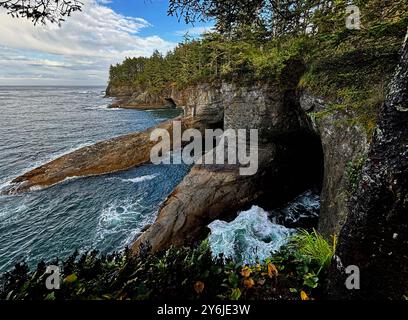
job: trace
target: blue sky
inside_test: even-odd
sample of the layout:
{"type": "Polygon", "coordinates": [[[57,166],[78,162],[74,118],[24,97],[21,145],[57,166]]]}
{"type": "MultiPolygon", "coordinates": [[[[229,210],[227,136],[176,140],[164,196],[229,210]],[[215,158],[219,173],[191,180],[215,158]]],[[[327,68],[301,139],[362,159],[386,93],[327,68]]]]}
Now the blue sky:
{"type": "Polygon", "coordinates": [[[167,16],[168,0],[115,0],[111,1],[103,0],[81,0],[84,4],[83,12],[76,13],[59,27],[55,25],[41,25],[33,26],[31,22],[21,19],[13,19],[0,9],[0,85],[106,85],[109,65],[122,61],[125,57],[134,56],[148,56],[156,49],[164,53],[174,48],[187,31],[192,36],[197,36],[202,32],[210,28],[210,24],[186,25],[183,21],[179,22],[177,18],[167,16]]]}
{"type": "Polygon", "coordinates": [[[159,35],[165,39],[177,42],[182,41],[182,35],[188,30],[194,37],[204,27],[208,27],[208,24],[196,22],[194,26],[185,24],[182,18],[180,22],[177,17],[167,16],[168,2],[167,0],[115,0],[108,4],[107,5],[117,12],[125,15],[129,15],[135,17],[142,17],[152,24],[152,26],[141,30],[140,35],[144,36],[159,35]]]}

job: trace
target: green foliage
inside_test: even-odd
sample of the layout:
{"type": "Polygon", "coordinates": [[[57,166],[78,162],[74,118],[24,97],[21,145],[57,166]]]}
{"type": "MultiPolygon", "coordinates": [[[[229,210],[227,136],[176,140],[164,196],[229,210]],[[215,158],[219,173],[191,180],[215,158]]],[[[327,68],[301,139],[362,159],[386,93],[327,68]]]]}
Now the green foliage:
{"type": "MultiPolygon", "coordinates": [[[[107,255],[100,255],[95,251],[80,255],[75,253],[65,261],[54,261],[49,264],[60,266],[62,283],[59,290],[47,290],[45,283],[47,276],[45,263],[40,263],[35,271],[30,271],[26,263],[18,264],[13,270],[1,276],[0,299],[24,300],[95,300],[130,299],[139,300],[168,298],[177,300],[181,297],[186,300],[205,299],[229,299],[233,300],[246,299],[301,299],[300,291],[307,290],[309,295],[319,285],[323,272],[316,271],[319,264],[315,258],[324,247],[322,244],[316,244],[317,250],[310,255],[305,249],[305,245],[288,246],[264,262],[251,266],[243,266],[230,261],[224,263],[224,259],[213,259],[206,240],[194,248],[171,248],[163,252],[148,255],[146,249],[136,258],[132,257],[129,251],[107,255]]],[[[306,241],[321,241],[317,233],[308,234],[306,241]]],[[[297,244],[301,236],[293,240],[297,244]]]]}
{"type": "Polygon", "coordinates": [[[346,170],[347,183],[346,187],[347,191],[349,194],[353,194],[357,189],[362,176],[362,171],[367,158],[366,155],[361,155],[352,161],[348,162],[346,170]]]}
{"type": "Polygon", "coordinates": [[[359,30],[353,30],[341,29],[336,32],[318,34],[315,39],[318,44],[315,51],[310,56],[307,63],[308,69],[300,81],[299,86],[329,101],[329,107],[325,110],[320,111],[314,115],[317,119],[331,115],[337,112],[341,112],[347,124],[361,126],[365,131],[370,139],[376,124],[378,111],[385,98],[385,87],[396,66],[399,56],[399,51],[408,26],[408,16],[407,11],[402,10],[397,18],[383,18],[375,21],[367,20],[369,14],[365,14],[363,24],[365,29],[359,30]]]}
{"type": "Polygon", "coordinates": [[[290,245],[294,251],[305,259],[309,261],[318,268],[315,274],[319,274],[323,270],[327,269],[331,262],[335,249],[335,240],[332,245],[327,241],[319,234],[314,230],[310,232],[306,230],[300,230],[292,239],[290,245]]]}
{"type": "MultiPolygon", "coordinates": [[[[186,39],[172,51],[163,56],[156,51],[150,58],[128,58],[122,63],[110,68],[110,85],[131,85],[138,91],[158,92],[171,87],[183,88],[189,85],[204,82],[236,81],[242,84],[260,81],[265,82],[276,82],[284,87],[289,84],[293,88],[297,86],[325,99],[329,107],[313,115],[317,120],[341,111],[344,124],[362,127],[370,138],[376,125],[378,111],[385,98],[385,87],[397,64],[402,40],[405,35],[408,24],[408,7],[395,0],[384,3],[380,1],[356,1],[361,11],[363,28],[359,30],[349,30],[345,28],[345,7],[348,1],[320,1],[322,5],[319,10],[310,10],[317,1],[300,1],[286,8],[286,1],[280,1],[280,10],[290,10],[290,22],[287,28],[279,26],[281,22],[263,21],[270,14],[269,9],[263,12],[257,23],[250,23],[241,13],[245,12],[245,6],[234,6],[230,0],[201,2],[203,13],[210,9],[212,2],[219,2],[221,11],[208,13],[218,19],[224,19],[231,14],[233,28],[226,32],[205,34],[201,39],[186,39]],[[306,33],[304,24],[297,24],[295,20],[297,15],[309,11],[310,24],[306,33]],[[233,11],[223,10],[231,5],[233,11]],[[234,24],[235,19],[240,23],[234,24]]],[[[173,13],[186,4],[175,1],[173,5],[173,13]]],[[[189,8],[191,15],[198,7],[193,6],[189,8]]],[[[252,8],[248,14],[253,15],[257,13],[252,8]]],[[[262,7],[265,2],[254,0],[262,7]]]]}
{"type": "Polygon", "coordinates": [[[299,232],[291,238],[291,240],[287,246],[283,248],[271,258],[271,262],[275,264],[280,272],[293,274],[297,282],[289,288],[290,292],[296,293],[300,292],[302,300],[309,297],[309,295],[319,295],[317,290],[325,278],[335,250],[336,242],[335,236],[331,244],[327,241],[318,233],[314,230],[310,232],[306,230],[299,230],[299,232]]]}
{"type": "Polygon", "coordinates": [[[157,52],[150,58],[127,58],[123,63],[110,67],[110,86],[132,85],[135,89],[153,92],[159,92],[166,88],[172,87],[183,88],[189,85],[201,82],[209,82],[225,80],[234,81],[249,81],[260,80],[273,81],[278,80],[288,61],[295,59],[301,59],[309,40],[308,37],[289,39],[283,44],[279,41],[272,41],[265,43],[260,43],[253,39],[241,40],[228,40],[216,33],[206,35],[200,40],[187,40],[172,51],[163,56],[157,52]]]}

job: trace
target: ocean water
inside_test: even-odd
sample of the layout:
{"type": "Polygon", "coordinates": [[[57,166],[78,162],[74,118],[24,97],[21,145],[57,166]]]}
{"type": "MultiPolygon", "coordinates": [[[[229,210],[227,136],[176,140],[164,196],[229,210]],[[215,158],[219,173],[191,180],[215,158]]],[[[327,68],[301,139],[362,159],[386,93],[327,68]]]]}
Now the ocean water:
{"type": "Polygon", "coordinates": [[[211,233],[209,237],[209,244],[214,258],[221,256],[225,259],[232,260],[237,263],[253,265],[258,262],[263,262],[289,241],[291,236],[297,232],[296,228],[303,227],[309,227],[316,226],[317,218],[320,211],[320,198],[317,190],[312,189],[306,191],[291,201],[281,208],[268,212],[258,206],[254,206],[246,211],[240,212],[236,218],[230,222],[219,220],[213,221],[209,226],[211,233]]]}
{"type": "Polygon", "coordinates": [[[280,249],[282,245],[286,244],[290,237],[295,231],[295,229],[290,229],[282,225],[272,223],[268,216],[268,212],[257,206],[253,206],[251,209],[241,212],[232,222],[227,222],[220,220],[216,220],[209,225],[211,232],[209,239],[210,246],[213,257],[215,258],[221,255],[225,259],[232,260],[239,263],[253,265],[259,261],[262,262],[267,258],[280,249]]]}
{"type": "MultiPolygon", "coordinates": [[[[68,256],[75,250],[83,251],[95,249],[105,253],[120,250],[133,241],[142,228],[154,221],[160,204],[188,172],[189,167],[185,165],[146,165],[123,172],[101,176],[73,179],[43,190],[12,196],[0,196],[0,273],[9,270],[16,262],[27,261],[32,267],[42,260],[49,261],[56,257],[63,258],[68,256]]],[[[104,98],[103,87],[0,87],[0,188],[17,176],[39,165],[80,147],[117,136],[145,129],[179,114],[179,110],[160,110],[148,111],[113,109],[106,108],[112,101],[104,98]]]]}

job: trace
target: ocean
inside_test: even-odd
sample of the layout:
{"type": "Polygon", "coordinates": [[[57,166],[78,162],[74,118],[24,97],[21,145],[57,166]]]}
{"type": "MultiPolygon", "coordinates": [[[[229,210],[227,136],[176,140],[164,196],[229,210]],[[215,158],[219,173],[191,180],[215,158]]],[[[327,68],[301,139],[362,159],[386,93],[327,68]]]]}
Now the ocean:
{"type": "MultiPolygon", "coordinates": [[[[11,196],[0,196],[0,273],[10,270],[17,262],[25,261],[32,267],[42,260],[49,261],[55,258],[66,258],[76,250],[83,252],[95,249],[105,253],[122,250],[133,241],[144,227],[154,221],[161,203],[190,170],[187,165],[145,165],[122,172],[99,176],[72,179],[43,190],[11,196]]],[[[0,87],[0,188],[5,186],[14,178],[40,165],[78,148],[121,135],[143,130],[178,115],[181,111],[168,109],[145,111],[106,108],[112,101],[104,96],[104,87],[0,87]]]]}

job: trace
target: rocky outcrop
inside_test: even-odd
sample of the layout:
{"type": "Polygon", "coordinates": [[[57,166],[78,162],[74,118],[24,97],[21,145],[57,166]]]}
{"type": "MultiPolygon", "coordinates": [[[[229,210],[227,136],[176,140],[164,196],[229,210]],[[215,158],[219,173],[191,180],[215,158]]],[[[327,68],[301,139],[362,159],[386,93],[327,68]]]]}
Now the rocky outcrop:
{"type": "Polygon", "coordinates": [[[225,106],[224,127],[227,129],[256,129],[258,130],[261,143],[267,143],[279,140],[283,136],[287,136],[291,134],[296,134],[303,129],[307,129],[300,120],[299,113],[299,107],[297,101],[297,95],[294,90],[283,90],[277,83],[256,83],[250,86],[241,86],[237,84],[224,83],[222,87],[222,92],[225,106]]]}
{"type": "Polygon", "coordinates": [[[162,250],[170,246],[187,244],[204,237],[208,234],[207,224],[218,218],[224,218],[230,215],[235,216],[239,210],[245,209],[255,203],[280,204],[301,192],[311,180],[322,164],[315,160],[316,153],[320,158],[319,143],[316,152],[315,136],[304,124],[300,114],[299,105],[288,100],[287,92],[283,91],[275,84],[254,85],[243,88],[233,84],[224,83],[216,87],[202,86],[191,95],[185,109],[186,114],[197,117],[218,122],[223,117],[224,129],[259,129],[259,169],[254,176],[241,176],[238,169],[240,165],[209,165],[197,164],[164,203],[159,212],[157,220],[145,233],[138,238],[132,248],[133,253],[137,254],[142,248],[154,251],[162,250]]]}
{"type": "Polygon", "coordinates": [[[140,90],[134,91],[130,96],[121,98],[117,101],[112,104],[111,107],[116,107],[128,109],[150,109],[171,108],[175,108],[183,105],[183,99],[180,95],[180,91],[172,89],[168,89],[160,92],[151,92],[140,90]]]}
{"type": "Polygon", "coordinates": [[[338,246],[336,252],[336,259],[332,267],[328,289],[330,296],[336,299],[401,299],[408,294],[408,43],[406,39],[397,71],[389,86],[389,91],[385,102],[381,109],[378,124],[363,172],[363,176],[356,193],[350,201],[348,217],[340,234],[338,246]],[[359,267],[360,274],[360,290],[347,290],[345,284],[346,279],[350,274],[346,274],[346,268],[351,265],[359,267]]]}
{"type": "MultiPolygon", "coordinates": [[[[170,120],[146,131],[123,136],[82,148],[52,161],[29,172],[13,180],[8,188],[1,193],[11,194],[28,191],[50,186],[72,177],[80,177],[104,174],[124,170],[150,161],[150,150],[157,143],[150,140],[150,134],[155,128],[167,129],[170,133],[172,138],[173,122],[170,120]]],[[[181,121],[184,129],[191,124],[188,120],[181,117],[175,120],[181,121]]]]}
{"type": "Polygon", "coordinates": [[[300,97],[300,106],[307,116],[306,120],[310,128],[318,134],[322,144],[324,159],[324,174],[321,197],[321,207],[318,230],[328,238],[332,235],[338,235],[347,217],[347,204],[349,199],[348,186],[349,182],[347,172],[348,165],[367,154],[369,144],[367,134],[361,127],[351,124],[345,120],[345,114],[340,111],[334,111],[329,113],[323,117],[317,118],[314,115],[324,110],[328,110],[324,100],[305,92],[300,97]]]}
{"type": "Polygon", "coordinates": [[[12,181],[10,187],[0,192],[10,194],[28,191],[53,185],[71,177],[81,177],[104,174],[125,170],[150,161],[150,150],[157,143],[150,141],[150,134],[155,128],[167,129],[172,138],[173,126],[173,121],[181,121],[182,130],[194,128],[202,131],[207,128],[217,128],[222,127],[223,107],[218,104],[219,94],[219,88],[213,88],[208,85],[201,85],[197,87],[190,87],[185,93],[172,96],[179,101],[185,100],[189,108],[198,105],[197,111],[192,117],[187,111],[185,116],[170,120],[148,130],[119,137],[80,149],[63,156],[18,177],[12,181]]]}
{"type": "Polygon", "coordinates": [[[185,117],[190,117],[198,120],[210,128],[211,127],[223,128],[224,118],[224,111],[226,106],[222,90],[222,85],[214,83],[212,84],[205,83],[194,86],[190,86],[183,91],[179,98],[175,98],[175,101],[183,101],[183,108],[185,117]]]}
{"type": "Polygon", "coordinates": [[[128,109],[144,109],[167,108],[173,108],[178,107],[183,109],[185,117],[198,117],[207,123],[222,123],[224,106],[220,104],[222,100],[221,93],[222,84],[217,83],[201,83],[203,84],[192,85],[183,89],[179,89],[171,87],[166,88],[158,92],[153,93],[142,89],[130,89],[127,87],[119,88],[112,90],[107,89],[107,96],[116,97],[117,101],[112,104],[111,107],[118,107],[128,109]],[[127,94],[122,94],[127,92],[127,94]]]}
{"type": "Polygon", "coordinates": [[[164,88],[164,89],[152,92],[142,88],[137,88],[130,86],[117,86],[109,84],[106,90],[106,96],[116,98],[110,107],[113,108],[136,109],[151,109],[170,108],[183,107],[186,102],[186,92],[194,91],[194,88],[189,90],[181,90],[171,87],[164,88]]]}
{"type": "Polygon", "coordinates": [[[186,245],[206,236],[208,232],[206,226],[214,220],[227,214],[234,214],[260,197],[264,192],[262,187],[266,181],[266,168],[276,160],[275,149],[271,146],[261,149],[259,155],[261,168],[255,176],[240,176],[238,165],[196,165],[164,203],[154,224],[144,233],[139,237],[132,247],[133,254],[138,254],[141,248],[147,248],[151,251],[163,250],[171,245],[186,245]]]}
{"type": "Polygon", "coordinates": [[[109,83],[108,87],[106,89],[105,93],[107,97],[125,98],[132,96],[134,89],[132,86],[128,85],[116,85],[109,83]]]}

